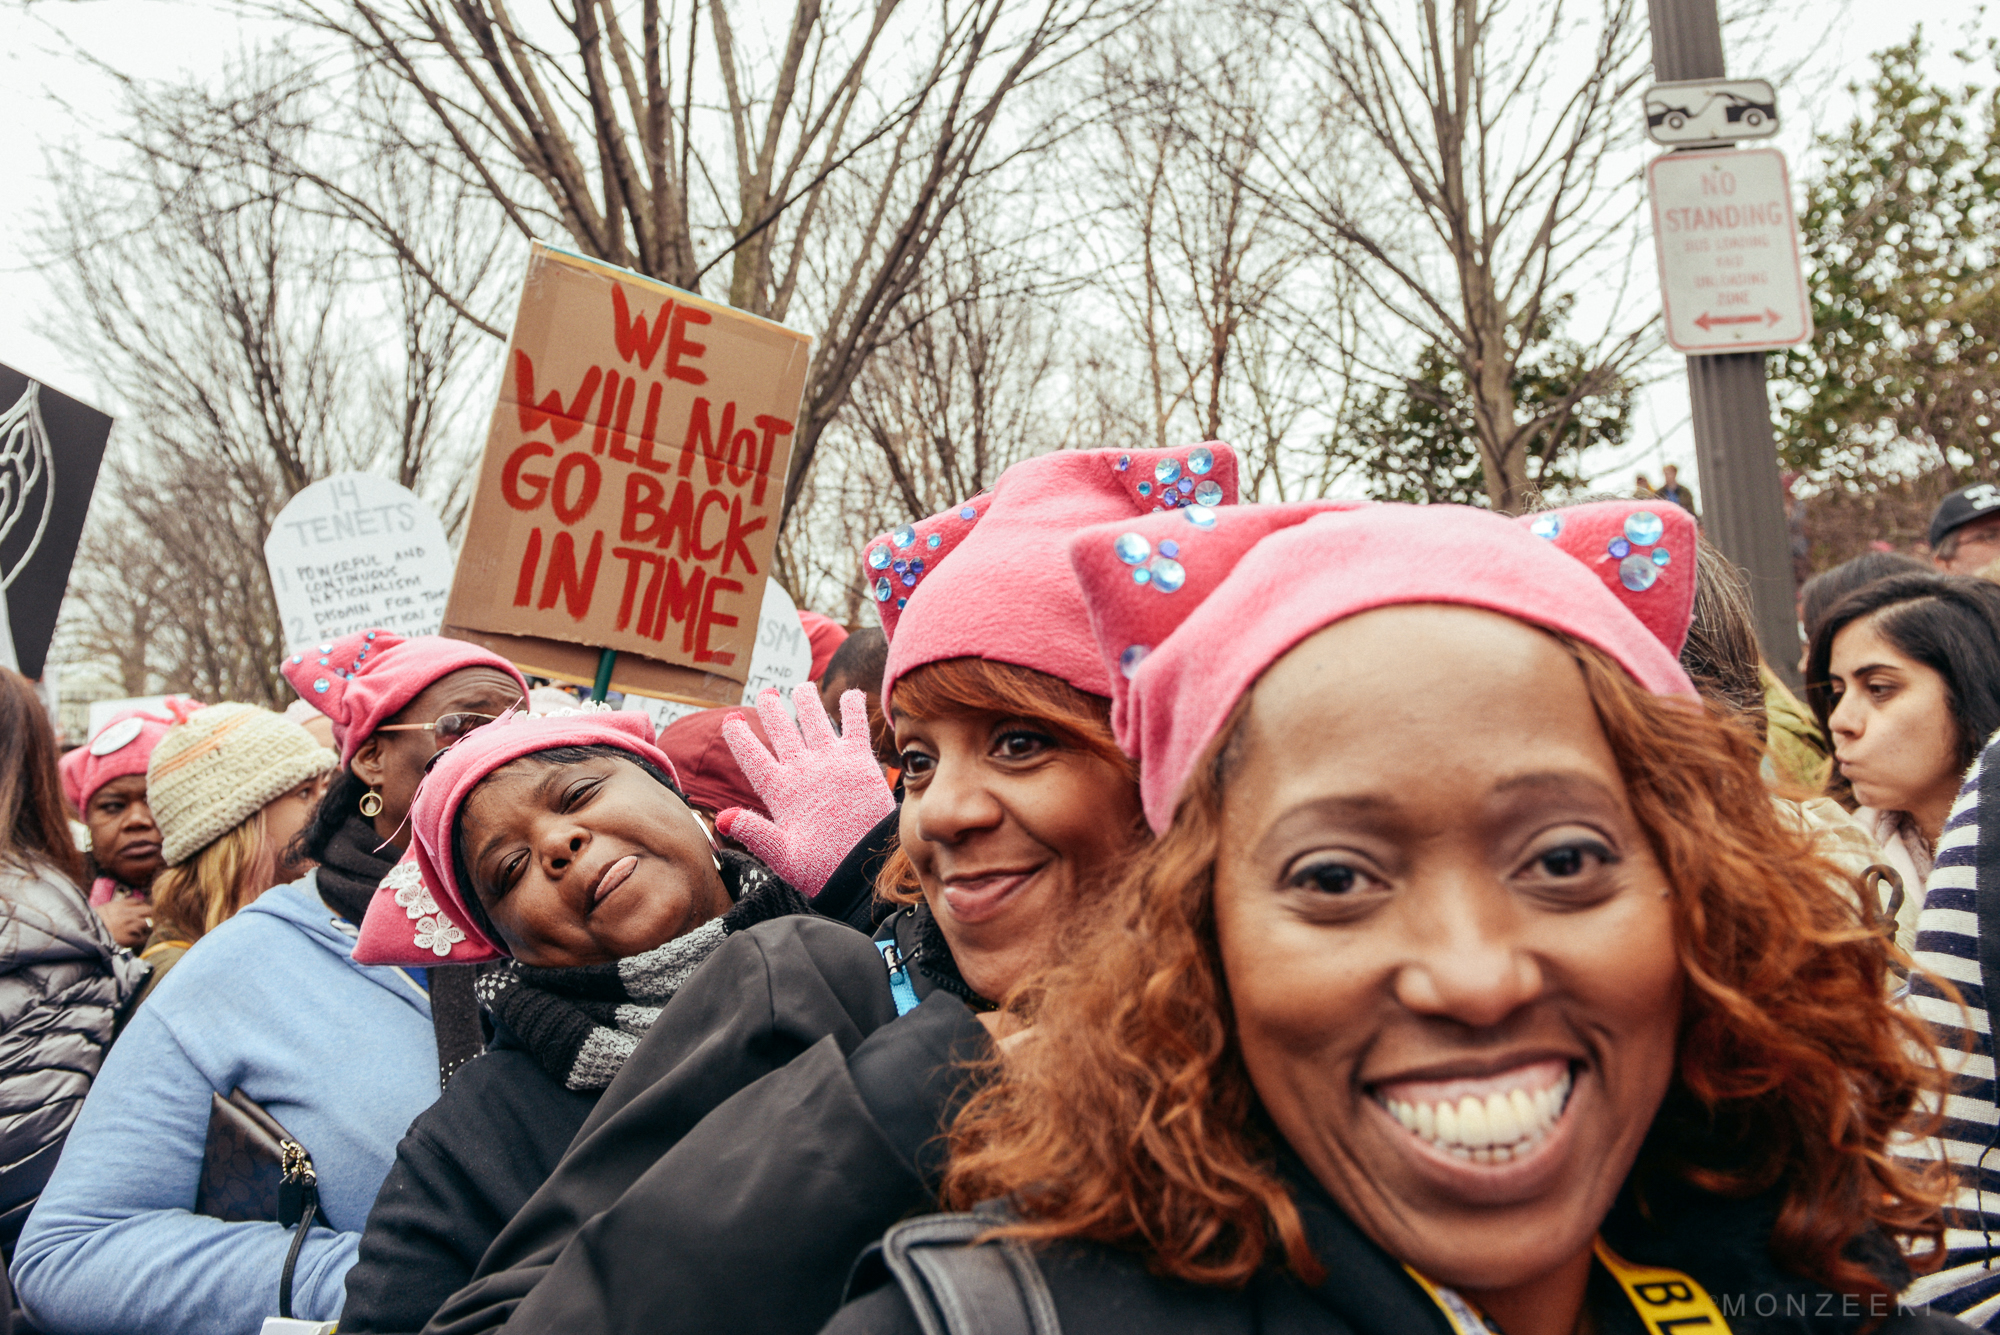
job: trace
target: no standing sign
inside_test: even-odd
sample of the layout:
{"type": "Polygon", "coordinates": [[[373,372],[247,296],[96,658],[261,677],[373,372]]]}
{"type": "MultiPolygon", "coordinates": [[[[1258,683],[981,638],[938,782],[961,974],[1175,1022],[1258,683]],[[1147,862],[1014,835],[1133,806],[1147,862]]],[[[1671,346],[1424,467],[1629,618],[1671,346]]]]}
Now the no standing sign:
{"type": "Polygon", "coordinates": [[[1672,153],[1653,160],[1647,171],[1668,344],[1686,354],[1759,351],[1798,345],[1813,335],[1809,300],[1801,274],[1797,227],[1783,155],[1776,149],[1672,153]]]}

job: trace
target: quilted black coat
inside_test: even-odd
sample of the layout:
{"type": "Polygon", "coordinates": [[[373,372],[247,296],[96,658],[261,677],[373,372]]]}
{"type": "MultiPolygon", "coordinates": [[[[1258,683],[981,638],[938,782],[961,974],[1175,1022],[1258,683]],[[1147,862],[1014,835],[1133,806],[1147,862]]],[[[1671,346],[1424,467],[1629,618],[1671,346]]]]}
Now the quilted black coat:
{"type": "Polygon", "coordinates": [[[43,868],[33,873],[0,864],[0,1251],[9,1256],[30,1210],[54,1170],[65,1139],[112,1040],[117,1023],[145,980],[149,968],[114,942],[81,891],[55,870],[43,868]]]}

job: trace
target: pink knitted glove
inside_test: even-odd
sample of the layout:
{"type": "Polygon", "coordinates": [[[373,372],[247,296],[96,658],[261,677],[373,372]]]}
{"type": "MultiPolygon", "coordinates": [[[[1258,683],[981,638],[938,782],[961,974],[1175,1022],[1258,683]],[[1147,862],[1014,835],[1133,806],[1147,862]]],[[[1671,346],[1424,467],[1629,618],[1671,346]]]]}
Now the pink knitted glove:
{"type": "Polygon", "coordinates": [[[798,720],[794,726],[775,688],[761,692],[756,706],[777,757],[766,751],[740,717],[730,717],[722,733],[743,772],[776,820],[737,807],[718,813],[716,828],[742,845],[805,896],[817,896],[848,853],[896,806],[870,742],[865,696],[860,689],[841,695],[842,735],[836,736],[815,688],[808,682],[792,689],[798,720]]]}

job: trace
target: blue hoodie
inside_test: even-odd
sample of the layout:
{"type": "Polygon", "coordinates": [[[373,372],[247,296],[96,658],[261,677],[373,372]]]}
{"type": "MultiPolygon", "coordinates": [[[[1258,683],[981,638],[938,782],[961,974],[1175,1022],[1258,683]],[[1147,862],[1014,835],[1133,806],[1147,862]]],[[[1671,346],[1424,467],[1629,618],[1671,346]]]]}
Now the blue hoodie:
{"type": "Polygon", "coordinates": [[[357,966],[350,957],[356,932],[323,903],[312,875],[269,892],[195,944],[135,1014],[111,1051],[74,1125],[58,1166],[18,1242],[11,1274],[22,1305],[47,1335],[94,1335],[114,1331],[199,1335],[256,1335],[264,1318],[276,1315],[279,1278],[291,1236],[274,1222],[227,1222],[193,1213],[213,1095],[241,1088],[304,1145],[314,1160],[327,1227],[311,1231],[295,1271],[293,1315],[318,1321],[336,1318],[367,1216],[407,1127],[440,1093],[428,994],[401,968],[357,966]]]}

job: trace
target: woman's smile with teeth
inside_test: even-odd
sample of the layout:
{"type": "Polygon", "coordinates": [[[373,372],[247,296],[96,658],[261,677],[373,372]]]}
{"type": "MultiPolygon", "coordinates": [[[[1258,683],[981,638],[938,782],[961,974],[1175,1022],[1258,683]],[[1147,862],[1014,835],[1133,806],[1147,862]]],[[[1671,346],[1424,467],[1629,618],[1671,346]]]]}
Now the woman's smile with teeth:
{"type": "Polygon", "coordinates": [[[1560,1120],[1573,1084],[1567,1064],[1545,1063],[1483,1081],[1413,1082],[1391,1088],[1408,1097],[1393,1097],[1388,1089],[1377,1089],[1376,1098],[1398,1123],[1425,1142],[1460,1159],[1482,1164],[1506,1164],[1532,1150],[1560,1120]],[[1482,1092],[1476,1085],[1495,1086],[1482,1092]]]}

